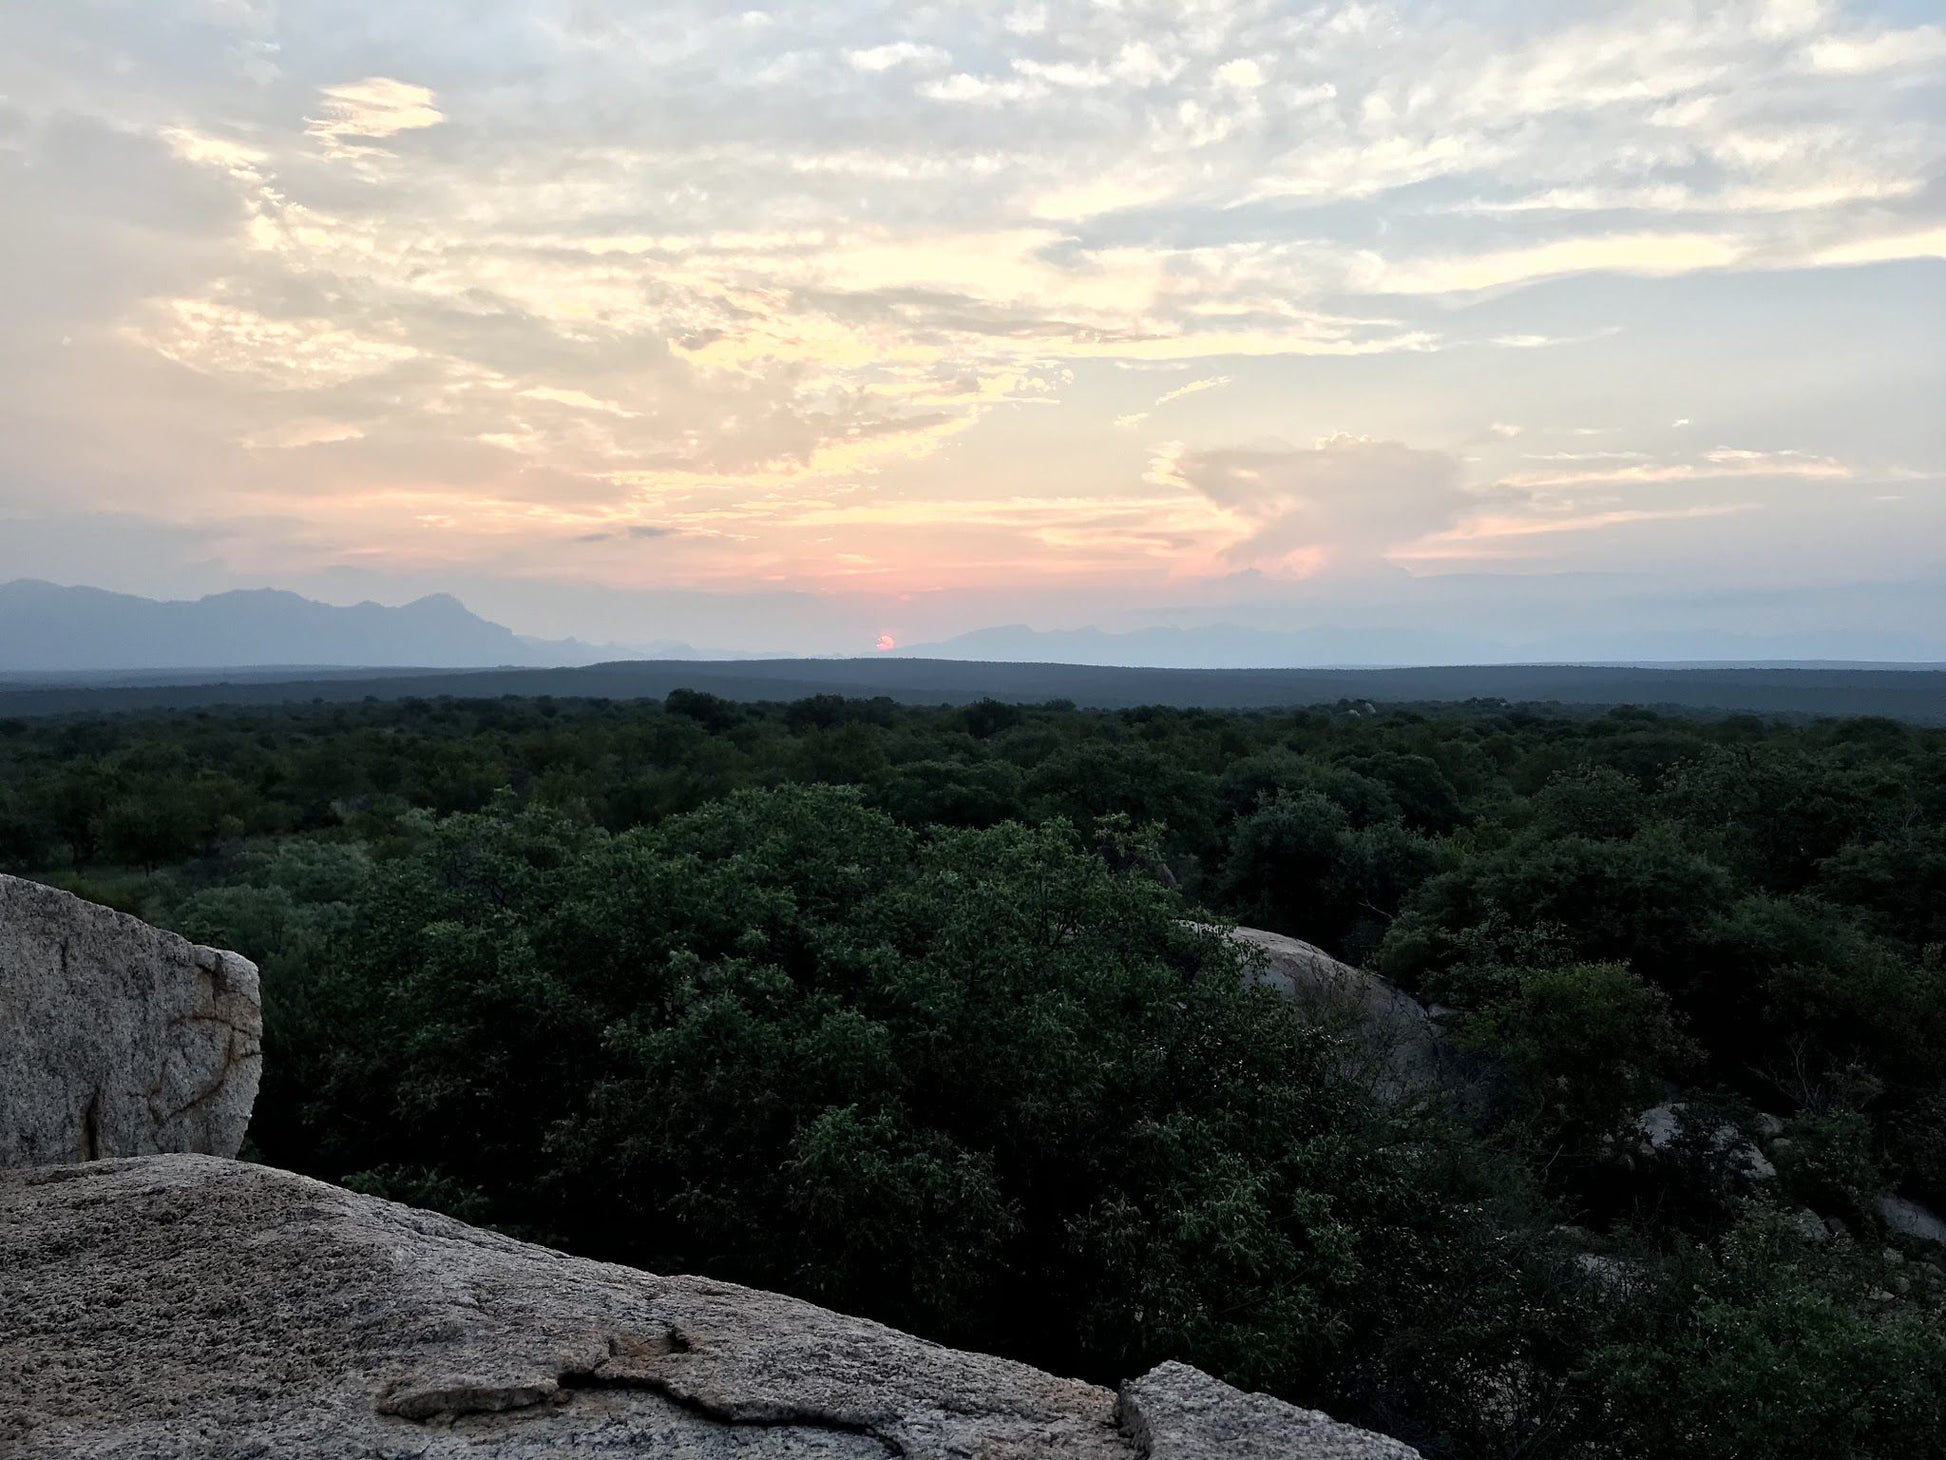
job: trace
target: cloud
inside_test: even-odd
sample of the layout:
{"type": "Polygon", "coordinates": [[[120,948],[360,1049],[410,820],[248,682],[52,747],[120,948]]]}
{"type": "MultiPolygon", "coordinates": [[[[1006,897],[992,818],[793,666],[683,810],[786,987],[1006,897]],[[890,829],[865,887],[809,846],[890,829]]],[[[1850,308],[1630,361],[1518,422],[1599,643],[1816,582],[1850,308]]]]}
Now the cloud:
{"type": "Polygon", "coordinates": [[[1720,448],[1704,452],[1697,458],[1679,461],[1647,461],[1637,452],[1556,453],[1545,459],[1574,464],[1566,468],[1518,473],[1502,478],[1502,485],[1522,489],[1551,489],[1601,484],[1618,485],[1656,484],[1740,478],[1791,478],[1823,481],[1846,480],[1857,474],[1851,466],[1833,458],[1795,450],[1764,450],[1720,448]]]}
{"type": "Polygon", "coordinates": [[[1741,515],[1756,510],[1758,503],[1740,502],[1679,507],[1607,509],[1552,516],[1478,516],[1452,528],[1431,535],[1400,555],[1406,560],[1428,562],[1447,558],[1474,559],[1480,543],[1577,533],[1592,533],[1611,528],[1656,523],[1685,522],[1741,515]]]}
{"type": "Polygon", "coordinates": [[[307,132],[323,143],[328,156],[351,156],[371,152],[370,143],[408,131],[435,127],[446,120],[436,105],[435,93],[424,87],[383,77],[374,77],[358,82],[322,87],[322,116],[310,120],[307,132]]]}
{"type": "Polygon", "coordinates": [[[1815,256],[1815,263],[1827,266],[1846,266],[1919,259],[1946,259],[1946,225],[1926,230],[1860,238],[1821,249],[1815,256]]]}
{"type": "Polygon", "coordinates": [[[1249,58],[1238,58],[1227,62],[1217,68],[1214,74],[1216,80],[1224,85],[1243,90],[1254,90],[1266,84],[1262,67],[1255,61],[1249,58]]]}
{"type": "Polygon", "coordinates": [[[310,447],[362,440],[365,435],[364,429],[355,423],[325,420],[295,420],[280,423],[264,430],[246,434],[239,443],[251,451],[301,450],[310,447]]]}
{"type": "Polygon", "coordinates": [[[1897,68],[1921,69],[1946,59],[1946,26],[1928,25],[1908,29],[1821,37],[1806,47],[1803,57],[1813,71],[1845,75],[1872,74],[1897,68]]]}
{"type": "Polygon", "coordinates": [[[212,299],[176,299],[160,303],[147,319],[130,324],[130,334],[161,356],[201,372],[249,377],[269,389],[293,390],[341,385],[419,358],[421,351],[409,343],[370,336],[339,326],[327,318],[276,318],[212,299]]]}
{"type": "Polygon", "coordinates": [[[583,391],[536,385],[519,391],[520,398],[545,401],[579,410],[597,412],[629,419],[637,418],[640,413],[628,409],[613,401],[600,399],[583,391]]]}
{"type": "Polygon", "coordinates": [[[1193,394],[1221,388],[1230,384],[1234,378],[1225,374],[1192,381],[1168,391],[1157,397],[1154,404],[1160,406],[1193,394]]]}
{"type": "MultiPolygon", "coordinates": [[[[1601,271],[1646,276],[1671,276],[1733,266],[1746,251],[1735,239],[1723,235],[1637,233],[1611,236],[1565,239],[1528,247],[1480,254],[1393,262],[1374,257],[1364,274],[1374,292],[1405,294],[1443,294],[1473,292],[1572,274],[1601,271]]],[[[1545,336],[1511,340],[1517,344],[1546,344],[1545,336]]]]}
{"type": "MultiPolygon", "coordinates": [[[[463,27],[377,0],[0,5],[0,484],[82,506],[251,522],[213,551],[276,563],[480,563],[529,581],[824,584],[830,551],[808,545],[819,517],[857,522],[871,553],[920,581],[1022,582],[1041,572],[1187,580],[1222,567],[1221,548],[1277,558],[1281,538],[1369,565],[1385,539],[1566,503],[1600,517],[1734,480],[1739,499],[1825,489],[1883,459],[1940,468],[1923,406],[1946,388],[1927,285],[1946,253],[1938,25],[1895,26],[1861,5],[1654,1],[1551,9],[857,1],[758,12],[689,0],[479,0],[463,27]],[[1222,389],[1239,432],[1316,431],[1313,414],[1379,440],[1278,458],[1283,507],[1139,483],[1139,432],[1181,394],[1222,389]],[[1593,400],[1632,456],[1523,463],[1506,501],[1383,456],[1385,440],[1509,450],[1475,423],[1522,422],[1522,445],[1559,439],[1593,400]],[[1733,423],[1739,441],[1799,443],[1812,457],[1720,458],[1666,451],[1672,418],[1733,423]],[[651,519],[684,540],[652,555],[574,551],[572,537],[651,519]],[[1332,514],[1332,472],[1403,493],[1390,525],[1332,514]]],[[[1187,469],[1214,473],[1212,443],[1180,448],[1187,469]]]]}
{"type": "Polygon", "coordinates": [[[619,540],[651,540],[679,536],[679,529],[656,525],[637,524],[624,527],[576,534],[573,540],[582,543],[592,543],[619,540]]]}
{"type": "Polygon", "coordinates": [[[1199,493],[1248,528],[1225,554],[1233,564],[1309,572],[1325,569],[1341,572],[1373,568],[1392,550],[1449,527],[1479,500],[1466,489],[1463,462],[1449,453],[1414,449],[1399,443],[1339,435],[1307,449],[1286,446],[1193,451],[1176,448],[1164,451],[1152,470],[1153,479],[1199,493]]]}
{"type": "Polygon", "coordinates": [[[858,71],[872,73],[888,71],[898,67],[912,65],[929,67],[950,64],[950,53],[939,47],[908,42],[896,42],[863,49],[856,49],[848,52],[848,61],[858,71]]]}

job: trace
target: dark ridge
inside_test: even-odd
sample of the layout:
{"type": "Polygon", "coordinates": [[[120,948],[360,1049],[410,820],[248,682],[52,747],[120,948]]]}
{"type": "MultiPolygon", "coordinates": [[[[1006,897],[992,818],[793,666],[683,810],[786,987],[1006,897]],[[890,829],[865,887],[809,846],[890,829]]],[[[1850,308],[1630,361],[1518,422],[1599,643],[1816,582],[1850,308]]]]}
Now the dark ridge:
{"type": "Polygon", "coordinates": [[[71,681],[0,689],[0,718],[149,709],[458,697],[660,698],[683,687],[743,702],[788,701],[822,693],[861,698],[885,696],[906,704],[964,704],[988,698],[1024,704],[1063,700],[1088,708],[1118,709],[1146,705],[1216,709],[1262,709],[1347,701],[1398,704],[1486,700],[1573,705],[1638,705],[1678,711],[1742,712],[1799,717],[1881,716],[1921,724],[1946,724],[1946,671],[1928,668],[1641,668],[1564,665],[1493,665],[1419,668],[1214,670],[1122,668],[1041,663],[994,663],[896,658],[711,661],[628,660],[578,668],[374,671],[357,678],[338,673],[269,680],[242,674],[215,682],[82,686],[71,681]]]}

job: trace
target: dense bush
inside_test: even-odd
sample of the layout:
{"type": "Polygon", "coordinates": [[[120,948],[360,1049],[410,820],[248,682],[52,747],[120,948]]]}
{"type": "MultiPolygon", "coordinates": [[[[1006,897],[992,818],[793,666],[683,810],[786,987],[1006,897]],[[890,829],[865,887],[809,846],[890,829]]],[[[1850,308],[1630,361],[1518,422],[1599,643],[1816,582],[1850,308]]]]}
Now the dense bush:
{"type": "Polygon", "coordinates": [[[1401,1131],[1366,1092],[1338,1076],[1329,1039],[1241,980],[1233,947],[1184,920],[1179,898],[1146,877],[1117,875],[1067,824],[916,834],[842,790],[747,792],[649,831],[591,837],[554,814],[507,810],[424,825],[422,843],[372,880],[346,928],[306,964],[316,1075],[279,1157],[370,1189],[441,1204],[576,1249],[666,1270],[700,1270],[801,1293],[949,1339],[1106,1376],[1190,1351],[1255,1385],[1329,1384],[1365,1294],[1432,1275],[1414,1226],[1435,1219],[1442,1197],[1421,1176],[1427,1133],[1401,1131]]]}
{"type": "Polygon", "coordinates": [[[252,955],[264,963],[268,1061],[251,1140],[261,1158],[598,1255],[780,1287],[929,1334],[1107,1380],[1168,1356],[1400,1433],[1434,1457],[1941,1455],[1943,1277],[1877,1224],[1880,1192],[1946,1202],[1946,956],[1941,891],[1946,735],[1875,720],[1806,725],[1475,707],[1250,714],[987,705],[931,710],[825,696],[777,707],[678,693],[666,704],[430,701],[9,722],[0,736],[0,862],[252,955]],[[1347,1078],[1343,1049],[1240,978],[1229,946],[1198,926],[1226,916],[1308,939],[1388,974],[1441,1009],[1467,1075],[1465,1102],[1387,1105],[1347,1078]],[[1675,1134],[1652,1149],[1639,1115],[1664,1106],[1675,1134]]]}
{"type": "Polygon", "coordinates": [[[1506,1117],[1510,1127],[1533,1148],[1593,1153],[1622,1134],[1637,1113],[1653,1105],[1671,1078],[1693,1066],[1697,1053],[1680,1031],[1663,993],[1622,964],[1569,964],[1564,966],[1497,970],[1491,981],[1497,985],[1459,1025],[1462,1046],[1491,1057],[1507,1076],[1514,1101],[1506,1117]]]}
{"type": "Polygon", "coordinates": [[[1827,1460],[1939,1455],[1946,1421],[1946,1332],[1937,1310],[1897,1304],[1871,1286],[1883,1278],[1871,1263],[1844,1255],[1813,1261],[1801,1237],[1779,1218],[1755,1218],[1730,1232],[1714,1257],[1688,1251],[1673,1265],[1680,1278],[1664,1290],[1682,1301],[1649,1301],[1642,1329],[1598,1347],[1589,1357],[1590,1382],[1600,1391],[1606,1430],[1599,1453],[1621,1456],[1676,1456],[1731,1460],[1757,1455],[1827,1460]]]}

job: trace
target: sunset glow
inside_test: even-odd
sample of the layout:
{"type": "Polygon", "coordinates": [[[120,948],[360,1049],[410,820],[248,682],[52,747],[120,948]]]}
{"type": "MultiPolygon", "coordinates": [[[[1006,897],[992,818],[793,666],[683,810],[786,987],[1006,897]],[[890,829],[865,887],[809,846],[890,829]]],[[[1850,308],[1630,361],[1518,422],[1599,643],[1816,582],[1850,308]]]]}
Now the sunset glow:
{"type": "MultiPolygon", "coordinates": [[[[0,495],[0,578],[29,575],[170,595],[267,582],[341,601],[446,590],[527,632],[812,652],[886,651],[995,623],[1313,622],[1411,598],[1428,576],[1475,575],[1481,625],[1533,622],[1496,583],[1547,578],[1560,607],[1608,622],[1589,594],[1726,595],[1938,581],[1946,554],[1946,27],[1911,0],[1551,7],[1098,3],[910,7],[869,0],[765,10],[493,0],[452,17],[378,4],[28,0],[0,11],[0,228],[9,252],[0,495]]],[[[1762,614],[1724,602],[1722,633],[1755,633],[1762,614]]]]}

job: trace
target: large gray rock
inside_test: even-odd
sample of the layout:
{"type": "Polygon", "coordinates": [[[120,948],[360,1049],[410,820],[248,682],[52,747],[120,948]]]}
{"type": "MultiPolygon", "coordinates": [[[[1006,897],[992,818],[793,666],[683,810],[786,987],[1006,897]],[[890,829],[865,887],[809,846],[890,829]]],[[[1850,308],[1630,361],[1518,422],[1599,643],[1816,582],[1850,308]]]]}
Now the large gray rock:
{"type": "Polygon", "coordinates": [[[40,884],[0,875],[0,1167],[65,1163],[106,1157],[181,1152],[234,1156],[241,1147],[259,1083],[261,1024],[257,968],[234,953],[204,948],[130,917],[40,884]]]}
{"type": "MultiPolygon", "coordinates": [[[[1769,1182],[1777,1177],[1776,1167],[1760,1149],[1741,1134],[1736,1126],[1726,1121],[1718,1121],[1708,1127],[1706,1132],[1710,1149],[1724,1158],[1734,1173],[1752,1182],[1769,1182]]],[[[1688,1127],[1690,1108],[1686,1102],[1670,1101],[1640,1112],[1634,1122],[1640,1153],[1647,1155],[1662,1155],[1674,1149],[1688,1127]]]]}
{"type": "Polygon", "coordinates": [[[1136,1444],[1138,1454],[1173,1460],[1270,1460],[1295,1454],[1311,1460],[1418,1460],[1418,1452],[1400,1442],[1341,1425],[1320,1412],[1298,1409],[1265,1395],[1242,1393],[1185,1364],[1167,1362],[1142,1378],[1122,1385],[1117,1414],[1122,1428],[1136,1444]]]}
{"type": "Polygon", "coordinates": [[[999,1359],[951,1350],[788,1298],[696,1278],[665,1278],[572,1257],[275,1170],[190,1155],[0,1173],[0,1453],[23,1460],[193,1457],[537,1457],[629,1456],[948,1460],[1198,1460],[1214,1456],[1319,1460],[1404,1460],[1412,1450],[1170,1364],[1115,1393],[999,1359]]]}
{"type": "Polygon", "coordinates": [[[1926,1207],[1915,1201],[1892,1194],[1884,1194],[1876,1202],[1878,1214],[1891,1231],[1912,1241],[1946,1245],[1946,1221],[1926,1207]]]}
{"type": "Polygon", "coordinates": [[[1305,941],[1259,929],[1238,926],[1229,935],[1243,952],[1247,979],[1278,991],[1309,1017],[1341,1028],[1350,1036],[1347,1046],[1357,1073],[1388,1098],[1440,1089],[1459,1092],[1472,1077],[1425,1007],[1389,982],[1339,961],[1305,941]]]}

